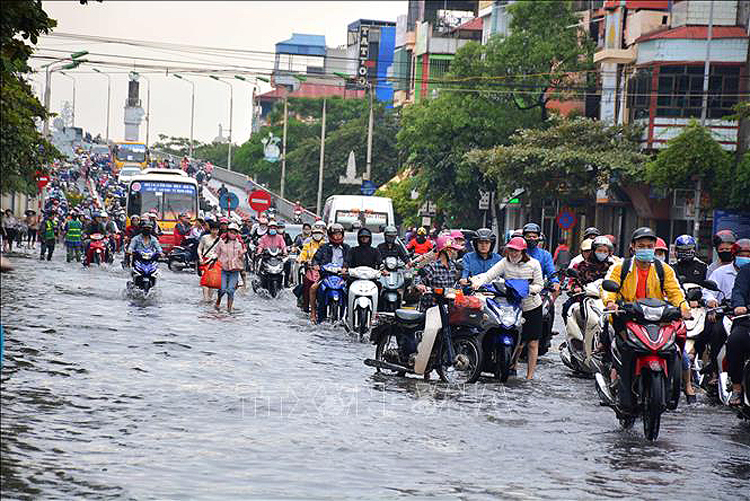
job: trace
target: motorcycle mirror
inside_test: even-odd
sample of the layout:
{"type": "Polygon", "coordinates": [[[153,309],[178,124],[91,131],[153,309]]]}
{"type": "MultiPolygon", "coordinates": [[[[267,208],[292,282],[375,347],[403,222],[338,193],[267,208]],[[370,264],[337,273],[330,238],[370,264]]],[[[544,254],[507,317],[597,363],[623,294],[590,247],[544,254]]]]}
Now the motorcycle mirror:
{"type": "Polygon", "coordinates": [[[702,297],[702,292],[699,288],[694,288],[689,291],[686,296],[688,301],[697,301],[701,299],[702,297]]]}
{"type": "Polygon", "coordinates": [[[712,280],[706,280],[700,285],[705,288],[707,289],[715,292],[720,291],[716,282],[712,280]]]}
{"type": "Polygon", "coordinates": [[[614,293],[619,292],[620,288],[619,284],[616,282],[612,280],[604,280],[601,285],[604,290],[608,292],[614,293]]]}
{"type": "Polygon", "coordinates": [[[565,274],[569,277],[574,278],[578,278],[579,276],[579,274],[577,270],[573,268],[567,268],[565,272],[565,274]]]}

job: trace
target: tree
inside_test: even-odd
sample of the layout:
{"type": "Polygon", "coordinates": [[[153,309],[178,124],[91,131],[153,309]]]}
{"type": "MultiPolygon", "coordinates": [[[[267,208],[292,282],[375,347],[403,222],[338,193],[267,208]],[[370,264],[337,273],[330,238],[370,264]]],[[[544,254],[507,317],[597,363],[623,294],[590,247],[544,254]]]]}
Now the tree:
{"type": "Polygon", "coordinates": [[[521,110],[539,108],[542,122],[547,119],[547,105],[550,100],[562,100],[581,95],[586,79],[582,77],[583,72],[593,69],[594,43],[574,27],[580,23],[568,1],[520,1],[507,6],[511,17],[508,36],[494,35],[484,47],[472,42],[459,53],[452,63],[451,72],[461,78],[455,85],[459,87],[471,86],[495,94],[493,99],[511,102],[521,110]]]}
{"type": "Polygon", "coordinates": [[[473,151],[466,155],[467,162],[480,168],[485,176],[494,182],[500,196],[509,196],[518,188],[524,189],[527,197],[532,200],[552,197],[569,200],[590,200],[600,186],[616,180],[639,179],[643,164],[648,158],[639,151],[641,128],[631,125],[610,126],[602,122],[584,118],[564,119],[553,115],[548,129],[528,129],[520,131],[511,138],[511,145],[473,151]]]}
{"type": "Polygon", "coordinates": [[[28,1],[11,0],[3,3],[3,14],[0,21],[0,192],[4,193],[16,191],[31,194],[36,192],[35,171],[44,171],[49,162],[62,155],[38,132],[36,124],[48,115],[23,75],[31,71],[27,62],[40,35],[49,33],[57,23],[44,12],[40,0],[28,1]]]}

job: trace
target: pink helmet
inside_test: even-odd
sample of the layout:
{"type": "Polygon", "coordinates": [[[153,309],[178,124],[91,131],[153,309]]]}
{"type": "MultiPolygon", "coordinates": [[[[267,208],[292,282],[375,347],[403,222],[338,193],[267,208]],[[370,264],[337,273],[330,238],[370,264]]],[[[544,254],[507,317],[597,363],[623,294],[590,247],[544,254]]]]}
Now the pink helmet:
{"type": "Polygon", "coordinates": [[[462,246],[457,243],[452,236],[448,235],[442,235],[437,238],[437,251],[438,253],[442,251],[447,248],[450,248],[458,251],[462,250],[462,246]]]}
{"type": "Polygon", "coordinates": [[[527,245],[525,239],[521,237],[513,237],[506,245],[505,247],[511,249],[522,251],[527,249],[527,245]]]}
{"type": "Polygon", "coordinates": [[[454,239],[458,239],[458,238],[466,240],[465,239],[465,237],[462,231],[457,229],[455,229],[450,231],[450,236],[454,239]]]}

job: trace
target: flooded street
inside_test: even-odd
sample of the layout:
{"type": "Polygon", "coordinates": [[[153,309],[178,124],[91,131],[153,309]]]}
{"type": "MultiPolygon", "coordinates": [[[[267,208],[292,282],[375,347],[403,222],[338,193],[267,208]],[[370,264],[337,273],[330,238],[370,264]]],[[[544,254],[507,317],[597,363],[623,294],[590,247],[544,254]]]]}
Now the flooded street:
{"type": "Polygon", "coordinates": [[[555,352],[543,357],[536,381],[513,380],[507,386],[488,381],[458,389],[433,381],[380,377],[362,362],[374,352],[372,345],[352,342],[341,329],[311,326],[297,308],[290,291],[274,301],[249,292],[238,294],[235,314],[218,313],[202,301],[195,274],[173,274],[162,264],[158,298],[147,305],[132,302],[123,296],[128,274],[118,267],[85,270],[78,264],[66,264],[60,248],[50,264],[33,258],[11,257],[16,269],[2,276],[2,322],[5,329],[5,358],[2,370],[2,489],[3,499],[192,499],[289,498],[586,499],[609,497],[652,499],[747,499],[750,482],[750,429],[731,413],[708,405],[700,394],[698,405],[664,414],[660,439],[651,445],[644,439],[640,420],[631,431],[621,431],[612,411],[598,405],[593,381],[570,377],[555,352]]]}

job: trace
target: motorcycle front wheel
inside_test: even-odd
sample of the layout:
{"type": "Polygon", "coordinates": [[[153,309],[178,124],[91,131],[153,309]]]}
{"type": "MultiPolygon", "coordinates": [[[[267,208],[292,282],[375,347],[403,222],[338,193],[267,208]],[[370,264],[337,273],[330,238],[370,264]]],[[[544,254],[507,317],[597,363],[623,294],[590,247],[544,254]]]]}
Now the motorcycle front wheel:
{"type": "Polygon", "coordinates": [[[513,353],[514,351],[512,346],[501,344],[496,350],[495,357],[496,355],[496,364],[495,377],[504,383],[508,380],[511,368],[513,353]]]}
{"type": "Polygon", "coordinates": [[[644,434],[647,440],[651,441],[655,441],[658,437],[660,426],[660,418],[664,409],[665,389],[666,384],[664,376],[661,372],[651,372],[642,385],[644,393],[643,398],[643,417],[644,434]]]}
{"type": "MultiPolygon", "coordinates": [[[[455,358],[451,365],[444,365],[440,364],[436,369],[441,380],[453,384],[462,384],[475,382],[479,379],[482,367],[481,352],[477,341],[475,337],[463,336],[452,338],[453,351],[455,358]]],[[[445,360],[447,357],[447,347],[443,347],[444,353],[440,355],[440,360],[445,360]]]]}
{"type": "MultiPolygon", "coordinates": [[[[375,359],[379,361],[385,361],[391,363],[401,363],[397,338],[397,336],[391,333],[381,335],[381,337],[376,347],[375,359]]],[[[405,371],[395,371],[383,368],[376,368],[377,372],[382,373],[388,376],[405,376],[405,371]]]]}

